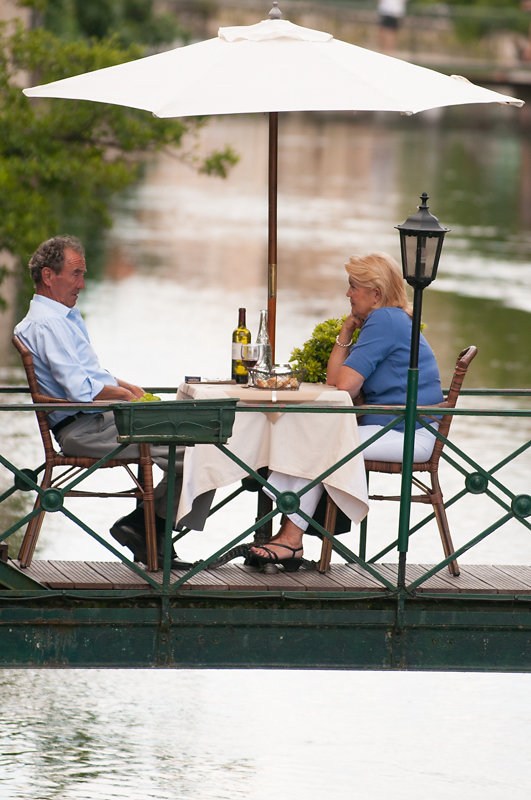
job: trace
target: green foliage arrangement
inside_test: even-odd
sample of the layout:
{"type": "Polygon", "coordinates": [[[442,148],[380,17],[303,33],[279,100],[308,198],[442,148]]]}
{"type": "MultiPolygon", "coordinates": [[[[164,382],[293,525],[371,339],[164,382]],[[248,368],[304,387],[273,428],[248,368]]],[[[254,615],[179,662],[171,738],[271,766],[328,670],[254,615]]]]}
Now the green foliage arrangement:
{"type": "MultiPolygon", "coordinates": [[[[337,336],[347,315],[340,318],[332,318],[318,324],[314,329],[310,338],[299,348],[294,348],[289,359],[296,370],[304,371],[304,378],[305,382],[324,383],[326,379],[326,372],[328,360],[337,336]]],[[[358,339],[359,329],[355,329],[353,337],[353,343],[358,339]]]]}

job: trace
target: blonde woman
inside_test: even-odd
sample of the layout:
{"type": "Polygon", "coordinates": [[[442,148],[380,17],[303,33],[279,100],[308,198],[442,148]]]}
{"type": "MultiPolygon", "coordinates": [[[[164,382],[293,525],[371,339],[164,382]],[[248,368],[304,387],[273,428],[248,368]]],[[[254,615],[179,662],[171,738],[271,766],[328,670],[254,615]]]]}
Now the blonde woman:
{"type": "MultiPolygon", "coordinates": [[[[347,296],[350,303],[350,309],[332,350],[327,366],[327,383],[349,392],[355,400],[363,389],[365,405],[403,405],[406,399],[411,337],[411,307],[407,298],[401,270],[395,260],[385,253],[372,253],[364,256],[352,256],[345,266],[348,274],[347,296]],[[360,327],[360,333],[355,345],[351,346],[353,331],[360,327]]],[[[296,570],[300,565],[303,553],[302,538],[308,524],[298,513],[284,519],[280,532],[265,546],[254,546],[251,551],[254,564],[278,563],[288,570],[296,570]]],[[[418,405],[435,405],[443,400],[439,373],[435,357],[425,338],[420,334],[418,405]]],[[[402,422],[364,450],[364,459],[402,462],[404,423],[402,422]]],[[[414,461],[429,460],[435,441],[434,434],[417,423],[414,452],[414,461]]],[[[393,419],[393,415],[369,414],[361,418],[359,428],[360,441],[366,441],[393,419]]],[[[280,473],[271,473],[269,481],[279,491],[300,491],[309,481],[280,473]]],[[[301,496],[301,510],[312,517],[323,490],[321,484],[301,496]]]]}

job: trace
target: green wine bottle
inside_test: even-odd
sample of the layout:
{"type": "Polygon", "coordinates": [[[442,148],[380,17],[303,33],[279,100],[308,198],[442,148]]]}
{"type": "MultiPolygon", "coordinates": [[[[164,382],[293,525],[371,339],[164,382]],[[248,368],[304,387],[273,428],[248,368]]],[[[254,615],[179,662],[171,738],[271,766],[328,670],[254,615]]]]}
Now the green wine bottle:
{"type": "Polygon", "coordinates": [[[231,378],[238,383],[246,383],[248,374],[247,370],[244,366],[241,359],[241,345],[251,342],[251,334],[246,325],[246,308],[239,308],[238,327],[232,332],[232,361],[231,378]]]}

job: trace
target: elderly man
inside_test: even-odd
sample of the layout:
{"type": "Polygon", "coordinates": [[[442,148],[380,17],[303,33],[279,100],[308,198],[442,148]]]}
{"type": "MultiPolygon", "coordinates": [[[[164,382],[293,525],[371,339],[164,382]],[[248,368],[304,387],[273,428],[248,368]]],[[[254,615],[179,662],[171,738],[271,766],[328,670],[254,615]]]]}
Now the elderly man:
{"type": "MultiPolygon", "coordinates": [[[[129,401],[143,396],[143,388],[114,377],[101,366],[91,345],[85,323],[76,305],[79,293],[84,287],[86,268],[83,246],[77,238],[70,236],[56,236],[41,244],[30,259],[29,270],[36,290],[27,315],[15,328],[15,333],[26,345],[32,353],[38,384],[43,393],[75,402],[110,401],[129,401]]],[[[112,411],[100,412],[94,410],[75,413],[69,411],[53,411],[49,416],[52,431],[65,455],[101,458],[116,447],[118,434],[112,411]]],[[[147,562],[143,508],[138,506],[133,512],[117,521],[110,529],[111,534],[118,542],[132,550],[135,560],[147,562]]],[[[159,558],[162,554],[165,527],[167,475],[155,489],[156,528],[159,558]]],[[[153,461],[166,472],[168,463],[167,447],[151,446],[153,461]]],[[[175,497],[177,505],[181,489],[183,448],[177,448],[175,497]]],[[[175,558],[171,563],[175,568],[191,566],[175,558]]],[[[138,447],[130,445],[130,455],[138,456],[138,447]]]]}

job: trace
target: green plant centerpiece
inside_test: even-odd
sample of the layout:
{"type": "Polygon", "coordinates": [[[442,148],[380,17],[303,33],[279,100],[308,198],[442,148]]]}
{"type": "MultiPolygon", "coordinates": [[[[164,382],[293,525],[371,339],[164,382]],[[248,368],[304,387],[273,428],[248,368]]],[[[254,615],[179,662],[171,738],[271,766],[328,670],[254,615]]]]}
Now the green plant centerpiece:
{"type": "MultiPolygon", "coordinates": [[[[327,365],[336,337],[339,333],[346,316],[339,318],[331,318],[316,325],[310,338],[299,348],[294,348],[289,359],[295,370],[303,373],[305,382],[320,383],[325,383],[327,365]]],[[[353,343],[357,340],[360,329],[355,329],[352,339],[353,343]]]]}

